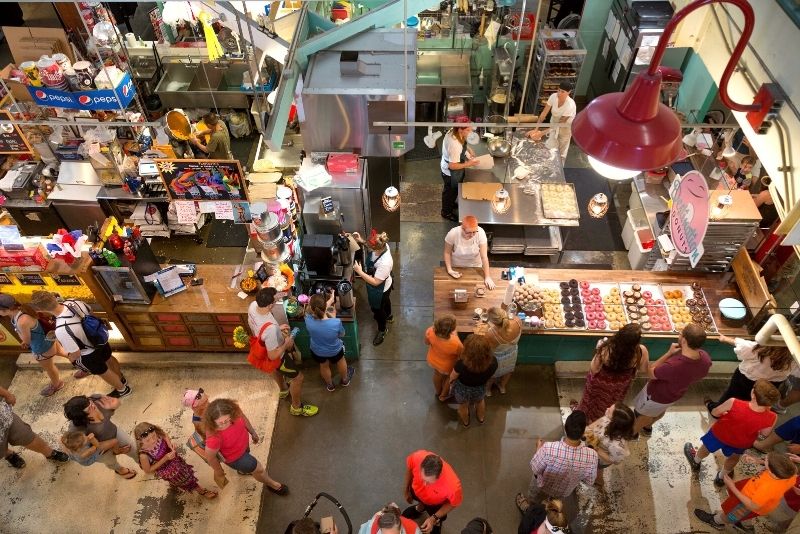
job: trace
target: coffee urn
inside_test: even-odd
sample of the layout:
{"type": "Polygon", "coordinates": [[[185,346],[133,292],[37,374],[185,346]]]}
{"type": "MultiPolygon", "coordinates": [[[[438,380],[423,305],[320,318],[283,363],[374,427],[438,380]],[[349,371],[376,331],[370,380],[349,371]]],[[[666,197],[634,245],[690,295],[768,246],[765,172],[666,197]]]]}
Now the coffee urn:
{"type": "Polygon", "coordinates": [[[341,309],[346,310],[352,309],[354,305],[353,285],[350,281],[345,279],[340,281],[337,285],[337,291],[339,298],[339,302],[341,309]]]}

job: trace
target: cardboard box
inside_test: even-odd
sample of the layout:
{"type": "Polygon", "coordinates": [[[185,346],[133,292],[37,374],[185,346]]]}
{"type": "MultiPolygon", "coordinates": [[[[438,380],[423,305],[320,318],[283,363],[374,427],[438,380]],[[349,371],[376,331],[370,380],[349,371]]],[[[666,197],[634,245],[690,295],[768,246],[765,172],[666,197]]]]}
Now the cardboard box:
{"type": "Polygon", "coordinates": [[[8,251],[4,249],[0,249],[0,267],[38,267],[41,271],[48,265],[48,259],[44,251],[41,246],[38,246],[19,251],[8,251]]]}
{"type": "Polygon", "coordinates": [[[10,79],[11,71],[17,69],[16,65],[10,63],[0,71],[0,77],[8,87],[11,94],[16,101],[31,101],[33,100],[25,84],[21,82],[10,79]]]}

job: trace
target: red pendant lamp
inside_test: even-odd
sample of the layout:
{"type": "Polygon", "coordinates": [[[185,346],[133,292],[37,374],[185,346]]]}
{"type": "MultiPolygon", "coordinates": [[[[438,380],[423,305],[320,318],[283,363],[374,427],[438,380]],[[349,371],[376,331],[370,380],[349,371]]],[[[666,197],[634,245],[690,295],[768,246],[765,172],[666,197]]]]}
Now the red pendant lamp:
{"type": "Polygon", "coordinates": [[[638,74],[633,83],[624,93],[610,93],[594,99],[572,121],[572,136],[576,143],[589,157],[589,161],[598,173],[612,179],[628,179],[645,170],[665,167],[679,159],[683,147],[681,126],[675,112],[660,102],[660,94],[662,75],[659,64],[672,34],[682,19],[698,8],[715,3],[732,3],[743,12],[745,21],[742,33],[722,76],[719,87],[720,100],[732,110],[748,112],[748,118],[756,130],[765,117],[776,101],[774,90],[763,85],[756,98],[756,104],[746,105],[733,102],[727,92],[728,83],[752,33],[755,18],[751,5],[745,0],[696,0],[676,13],[664,29],[650,63],[649,69],[638,74]]]}

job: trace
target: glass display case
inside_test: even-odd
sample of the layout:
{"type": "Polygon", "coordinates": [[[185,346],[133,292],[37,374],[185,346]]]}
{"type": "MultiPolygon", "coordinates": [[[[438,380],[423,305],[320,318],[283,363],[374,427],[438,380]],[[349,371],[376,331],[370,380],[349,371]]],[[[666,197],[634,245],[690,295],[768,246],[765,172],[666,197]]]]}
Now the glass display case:
{"type": "Polygon", "coordinates": [[[151,284],[143,284],[137,275],[131,267],[92,266],[92,270],[101,286],[111,300],[118,304],[151,304],[157,289],[151,284]]]}

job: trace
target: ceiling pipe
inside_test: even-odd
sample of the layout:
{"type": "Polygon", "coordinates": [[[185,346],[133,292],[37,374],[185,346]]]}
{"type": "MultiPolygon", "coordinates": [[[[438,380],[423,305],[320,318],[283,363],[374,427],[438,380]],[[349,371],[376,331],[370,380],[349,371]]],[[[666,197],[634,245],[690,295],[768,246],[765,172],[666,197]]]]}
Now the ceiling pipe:
{"type": "Polygon", "coordinates": [[[792,326],[786,317],[780,314],[772,314],[767,321],[755,335],[755,341],[762,346],[786,346],[793,356],[796,362],[800,363],[800,343],[792,326]],[[781,335],[773,335],[777,332],[781,335]]]}

